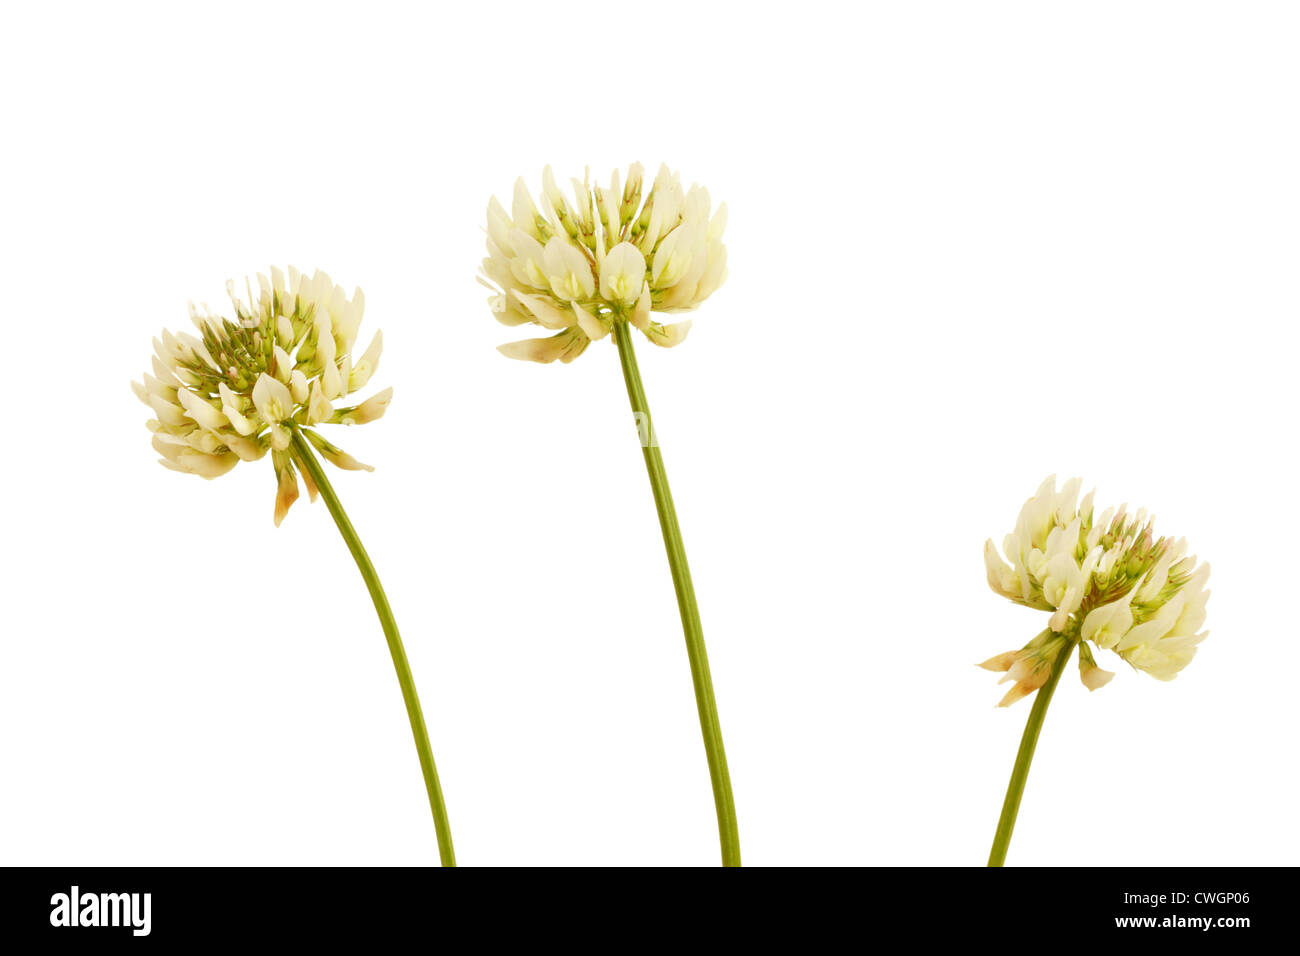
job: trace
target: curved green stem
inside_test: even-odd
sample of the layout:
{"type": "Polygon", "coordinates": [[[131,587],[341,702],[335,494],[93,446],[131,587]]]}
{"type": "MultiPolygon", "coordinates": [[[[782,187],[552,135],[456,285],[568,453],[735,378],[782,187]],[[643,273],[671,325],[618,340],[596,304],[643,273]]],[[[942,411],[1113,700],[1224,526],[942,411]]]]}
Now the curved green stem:
{"type": "Polygon", "coordinates": [[[717,813],[723,866],[741,866],[738,828],[733,797],[698,608],[679,526],[662,458],[654,433],[648,406],[634,353],[628,323],[616,320],[613,330],[630,401],[640,431],[644,458],[657,509],[680,612],[717,813]]]}
{"type": "Polygon", "coordinates": [[[1037,742],[1052,696],[1061,676],[1073,654],[1075,643],[1070,643],[1060,651],[1047,681],[1038,690],[1023,734],[1002,808],[988,862],[988,867],[1000,867],[1004,864],[1037,742]]]}
{"type": "Polygon", "coordinates": [[[443,866],[456,866],[452,837],[427,730],[410,668],[392,611],[375,569],[325,473],[302,432],[294,427],[292,437],[295,457],[318,490],[348,547],[366,584],[378,615],[388,644],[406,707],[427,790],[435,827],[440,859],[443,866]]]}

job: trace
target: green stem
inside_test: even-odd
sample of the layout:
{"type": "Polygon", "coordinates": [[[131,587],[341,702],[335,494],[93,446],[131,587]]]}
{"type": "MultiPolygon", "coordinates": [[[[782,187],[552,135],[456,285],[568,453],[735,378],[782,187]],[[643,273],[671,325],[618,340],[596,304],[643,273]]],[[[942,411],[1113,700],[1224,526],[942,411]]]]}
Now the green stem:
{"type": "Polygon", "coordinates": [[[1073,654],[1075,643],[1070,643],[1060,651],[1047,681],[1037,692],[1021,741],[1009,783],[988,862],[988,867],[1000,867],[1004,864],[1037,742],[1052,696],[1061,676],[1073,654]]]}
{"type": "Polygon", "coordinates": [[[443,866],[456,866],[449,823],[428,734],[411,671],[392,611],[374,566],[320,464],[302,432],[294,427],[292,437],[295,456],[318,490],[348,547],[366,584],[385,634],[405,703],[423,774],[434,821],[440,859],[443,866]]]}
{"type": "Polygon", "coordinates": [[[644,458],[657,509],[679,607],[716,808],[723,866],[741,866],[738,829],[733,797],[698,608],[679,526],[661,454],[655,437],[648,406],[634,353],[628,324],[624,321],[615,321],[614,332],[629,398],[641,435],[644,458]]]}

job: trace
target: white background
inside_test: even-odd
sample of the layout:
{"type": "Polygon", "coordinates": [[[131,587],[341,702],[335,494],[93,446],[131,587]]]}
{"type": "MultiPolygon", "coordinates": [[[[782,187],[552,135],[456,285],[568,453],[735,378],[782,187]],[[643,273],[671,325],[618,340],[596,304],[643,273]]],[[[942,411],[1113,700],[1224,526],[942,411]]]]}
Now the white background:
{"type": "Polygon", "coordinates": [[[152,335],[185,326],[188,299],[222,303],[225,279],[292,263],[366,290],[366,329],[383,328],[387,347],[375,384],[397,389],[384,421],[330,437],[379,470],[334,479],[386,583],[413,662],[463,864],[715,864],[715,820],[671,582],[612,343],[600,342],[570,367],[508,362],[493,347],[518,335],[493,322],[475,278],[487,199],[552,163],[560,179],[664,160],[729,204],[730,276],[679,349],[639,351],[696,578],[748,864],[983,864],[1029,704],[995,710],[1004,688],[974,663],[1032,638],[1043,619],[987,590],[980,547],[1010,530],[1020,505],[1046,474],[1081,475],[1105,504],[1144,505],[1213,566],[1208,642],[1178,680],[1164,685],[1103,654],[1116,679],[1092,695],[1068,672],[1049,713],[1008,861],[1012,864],[1296,864],[1295,366],[1300,208],[1299,26],[1288,4],[608,4],[6,6],[0,31],[0,254],[4,281],[3,658],[0,663],[0,862],[37,864],[432,863],[433,831],[397,685],[366,591],[323,506],[301,502],[276,530],[269,460],[208,483],[159,468],[128,381],[147,368],[152,335]]]}

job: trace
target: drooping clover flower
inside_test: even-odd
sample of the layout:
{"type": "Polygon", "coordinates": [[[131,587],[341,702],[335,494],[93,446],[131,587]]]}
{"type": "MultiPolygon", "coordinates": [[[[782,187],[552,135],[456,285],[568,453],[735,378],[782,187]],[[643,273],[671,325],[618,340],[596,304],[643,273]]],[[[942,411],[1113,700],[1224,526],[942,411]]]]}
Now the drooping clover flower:
{"type": "Polygon", "coordinates": [[[487,257],[482,261],[483,283],[498,293],[488,300],[496,319],[509,327],[531,323],[556,332],[552,336],[512,342],[498,348],[508,357],[539,362],[570,362],[621,320],[632,324],[654,344],[670,348],[684,340],[692,322],[688,320],[665,325],[652,319],[652,313],[678,313],[693,310],[713,293],[725,279],[726,251],[721,239],[726,223],[725,203],[712,213],[708,191],[697,184],[684,191],[679,176],[663,165],[642,203],[643,167],[633,163],[622,187],[616,170],[608,190],[573,178],[573,198],[566,197],[546,166],[539,204],[534,202],[522,178],[516,182],[510,215],[493,196],[487,210],[487,257]]]}
{"type": "Polygon", "coordinates": [[[1186,540],[1154,536],[1153,524],[1144,510],[1130,516],[1123,506],[1094,516],[1092,492],[1076,506],[1082,480],[1070,479],[1058,493],[1053,475],[1023,507],[1014,531],[1003,542],[1004,561],[990,539],[984,548],[988,582],[994,591],[1018,603],[1052,612],[1048,628],[1019,651],[1003,653],[980,666],[1002,672],[1016,684],[1001,702],[1004,707],[1038,689],[1046,681],[1059,654],[1079,643],[1081,679],[1090,690],[1104,685],[1114,675],[1099,668],[1087,643],[1115,652],[1135,668],[1161,680],[1171,680],[1191,660],[1207,632],[1200,630],[1206,618],[1208,564],[1197,565],[1197,557],[1187,555],[1186,540]]]}
{"type": "MultiPolygon", "coordinates": [[[[378,331],[364,353],[353,356],[364,306],[364,296],[359,288],[350,297],[322,271],[308,277],[289,267],[288,276],[272,266],[269,277],[259,274],[257,296],[247,282],[248,302],[238,298],[233,281],[226,283],[234,314],[228,318],[191,305],[191,318],[199,334],[163,332],[154,342],[152,373],[131,384],[134,392],[157,416],[147,423],[164,467],[210,479],[229,472],[239,461],[255,461],[270,451],[278,483],[274,519],[278,526],[299,493],[290,446],[290,425],[297,425],[319,453],[340,468],[374,470],[336,447],[310,427],[320,424],[363,424],[382,417],[392,397],[391,387],[357,405],[336,408],[333,403],[364,387],[378,366],[383,340],[378,331]]],[[[312,500],[318,491],[306,471],[302,474],[312,500]]]]}
{"type": "Polygon", "coordinates": [[[378,366],[383,341],[379,332],[359,358],[353,354],[365,302],[359,288],[350,297],[322,271],[306,277],[291,267],[287,275],[272,266],[270,276],[258,275],[258,295],[247,282],[248,302],[237,297],[233,282],[227,283],[234,316],[226,317],[190,306],[197,334],[164,332],[154,342],[153,371],[131,387],[156,416],[147,423],[164,467],[209,479],[228,473],[239,461],[254,461],[271,452],[278,483],[274,517],[277,527],[298,495],[296,471],[300,470],[312,500],[320,495],[352,554],[375,606],[398,678],[429,799],[440,860],[445,867],[456,865],[450,827],[423,712],[393,612],[374,566],[316,454],[342,468],[370,470],[312,429],[319,424],[363,424],[382,417],[392,397],[391,387],[354,406],[336,408],[334,403],[365,386],[378,366]]]}

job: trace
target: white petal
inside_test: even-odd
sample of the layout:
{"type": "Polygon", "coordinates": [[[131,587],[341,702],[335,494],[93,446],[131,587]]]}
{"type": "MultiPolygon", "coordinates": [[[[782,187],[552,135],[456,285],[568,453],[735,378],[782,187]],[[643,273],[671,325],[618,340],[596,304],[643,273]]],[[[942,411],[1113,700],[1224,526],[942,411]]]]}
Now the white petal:
{"type": "Polygon", "coordinates": [[[514,249],[509,240],[509,235],[514,226],[512,221],[496,198],[492,196],[487,211],[487,226],[489,237],[507,256],[514,256],[514,249]]]}
{"type": "Polygon", "coordinates": [[[273,369],[275,378],[286,384],[290,383],[294,370],[294,363],[286,351],[277,344],[273,348],[273,369]]]}
{"type": "Polygon", "coordinates": [[[662,347],[672,347],[684,341],[691,326],[691,319],[682,322],[666,325],[661,325],[657,323],[651,323],[649,329],[645,333],[646,337],[653,343],[662,347]]]}
{"type": "Polygon", "coordinates": [[[540,239],[540,233],[537,226],[538,210],[529,193],[524,179],[520,177],[515,183],[511,215],[514,224],[517,230],[521,230],[535,239],[540,239]]]}
{"type": "Polygon", "coordinates": [[[291,396],[295,404],[301,404],[308,400],[309,394],[309,386],[305,374],[299,369],[294,369],[290,376],[289,384],[291,396]]]}
{"type": "Polygon", "coordinates": [[[631,305],[635,303],[640,295],[645,281],[646,266],[644,257],[636,245],[622,241],[611,249],[601,264],[600,287],[602,297],[612,303],[631,305]]]}
{"type": "Polygon", "coordinates": [[[515,297],[525,309],[531,313],[539,324],[548,329],[563,329],[573,326],[576,322],[576,317],[570,310],[562,309],[547,297],[515,292],[515,297]]]}
{"type": "Polygon", "coordinates": [[[531,339],[508,343],[498,347],[498,351],[510,358],[548,364],[558,359],[567,363],[577,357],[585,348],[589,341],[585,333],[578,329],[568,329],[554,336],[543,338],[531,339]]]}
{"type": "Polygon", "coordinates": [[[255,407],[263,420],[268,423],[278,423],[291,417],[293,406],[292,396],[287,386],[263,371],[254,386],[252,396],[255,407]]]}
{"type": "Polygon", "coordinates": [[[545,266],[551,290],[558,298],[568,301],[590,298],[595,292],[595,282],[589,259],[573,244],[558,237],[553,237],[544,248],[545,266]]]}
{"type": "Polygon", "coordinates": [[[641,294],[637,301],[633,311],[629,317],[629,322],[635,327],[644,332],[650,328],[650,314],[652,306],[652,295],[648,281],[643,286],[641,294]]]}
{"type": "Polygon", "coordinates": [[[308,402],[307,413],[307,421],[309,425],[328,420],[334,412],[331,403],[325,398],[324,390],[320,379],[312,381],[308,402]]]}
{"type": "Polygon", "coordinates": [[[274,523],[278,527],[299,495],[293,464],[287,454],[281,450],[274,453],[273,458],[277,479],[277,491],[274,514],[274,523]]]}
{"type": "Polygon", "coordinates": [[[206,400],[187,389],[182,388],[177,391],[177,399],[192,419],[205,429],[216,430],[230,424],[225,415],[206,400]]]}
{"type": "Polygon", "coordinates": [[[383,416],[392,398],[393,390],[390,386],[354,408],[337,410],[330,418],[330,422],[348,425],[364,424],[377,420],[383,416]]]}
{"type": "Polygon", "coordinates": [[[377,369],[382,351],[382,331],[377,331],[369,346],[359,360],[354,364],[348,377],[348,392],[355,391],[365,386],[377,369]]]}
{"type": "Polygon", "coordinates": [[[362,463],[329,442],[317,433],[309,430],[304,430],[303,433],[320,454],[337,467],[347,470],[357,470],[374,471],[373,466],[362,463]]]}
{"type": "Polygon", "coordinates": [[[707,255],[707,249],[696,230],[688,223],[683,223],[671,232],[659,245],[654,256],[651,279],[655,288],[664,289],[676,285],[687,273],[697,255],[707,255]]]}
{"type": "Polygon", "coordinates": [[[590,340],[595,341],[601,339],[610,331],[610,327],[599,318],[574,301],[572,305],[577,319],[577,324],[590,340]]]}

